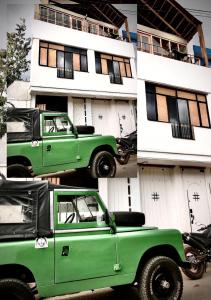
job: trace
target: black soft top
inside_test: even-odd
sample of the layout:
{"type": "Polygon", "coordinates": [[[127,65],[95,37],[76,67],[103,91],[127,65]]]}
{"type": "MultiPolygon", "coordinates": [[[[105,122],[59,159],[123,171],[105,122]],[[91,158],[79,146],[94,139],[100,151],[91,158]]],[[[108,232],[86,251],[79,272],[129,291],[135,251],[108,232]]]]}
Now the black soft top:
{"type": "Polygon", "coordinates": [[[18,125],[17,127],[14,125],[15,128],[13,128],[12,132],[8,131],[7,135],[8,143],[13,142],[27,141],[38,140],[41,138],[40,135],[40,121],[39,123],[40,110],[35,108],[12,108],[14,107],[7,109],[7,122],[14,122],[14,124],[18,124],[17,122],[22,123],[23,123],[25,127],[25,132],[18,130],[18,125]]]}
{"type": "MultiPolygon", "coordinates": [[[[55,185],[51,184],[47,181],[12,181],[3,179],[5,180],[0,180],[0,240],[10,239],[31,239],[44,236],[49,238],[53,233],[50,223],[50,191],[57,189],[70,189],[74,187],[59,185],[55,185]],[[22,218],[21,222],[13,219],[15,218],[14,211],[18,211],[22,218]],[[5,220],[5,211],[6,215],[10,215],[8,220],[5,220]]],[[[77,187],[73,188],[77,190],[77,187]]]]}

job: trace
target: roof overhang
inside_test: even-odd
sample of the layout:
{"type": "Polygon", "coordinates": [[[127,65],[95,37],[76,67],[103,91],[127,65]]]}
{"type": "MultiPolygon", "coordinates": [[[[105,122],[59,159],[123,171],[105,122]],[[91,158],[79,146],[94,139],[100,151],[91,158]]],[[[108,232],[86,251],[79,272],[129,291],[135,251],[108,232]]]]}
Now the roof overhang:
{"type": "MultiPolygon", "coordinates": [[[[116,27],[120,28],[123,24],[127,18],[126,16],[122,14],[119,10],[109,3],[111,1],[100,0],[102,1],[96,0],[89,1],[85,0],[76,0],[72,1],[68,0],[50,0],[48,4],[55,4],[60,7],[67,10],[92,18],[97,20],[111,24],[116,27]]],[[[112,3],[117,3],[121,2],[122,3],[121,1],[112,1],[112,3]]]]}
{"type": "Polygon", "coordinates": [[[169,33],[176,35],[179,37],[185,39],[188,43],[198,31],[198,25],[203,24],[191,14],[178,3],[174,0],[138,0],[138,24],[143,25],[169,33]]]}

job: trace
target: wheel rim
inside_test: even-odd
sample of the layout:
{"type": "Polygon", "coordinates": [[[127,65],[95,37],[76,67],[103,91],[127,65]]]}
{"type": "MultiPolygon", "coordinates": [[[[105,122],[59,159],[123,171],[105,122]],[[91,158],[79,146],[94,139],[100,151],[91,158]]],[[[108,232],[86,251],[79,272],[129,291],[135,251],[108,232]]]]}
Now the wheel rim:
{"type": "Polygon", "coordinates": [[[175,288],[175,284],[173,276],[171,274],[168,269],[164,268],[160,268],[153,274],[152,283],[152,291],[155,296],[159,298],[160,297],[162,297],[166,299],[171,296],[175,288]]]}
{"type": "Polygon", "coordinates": [[[102,156],[102,157],[99,162],[98,169],[100,177],[101,176],[107,176],[111,174],[112,170],[112,164],[110,160],[107,156],[102,156]]]}

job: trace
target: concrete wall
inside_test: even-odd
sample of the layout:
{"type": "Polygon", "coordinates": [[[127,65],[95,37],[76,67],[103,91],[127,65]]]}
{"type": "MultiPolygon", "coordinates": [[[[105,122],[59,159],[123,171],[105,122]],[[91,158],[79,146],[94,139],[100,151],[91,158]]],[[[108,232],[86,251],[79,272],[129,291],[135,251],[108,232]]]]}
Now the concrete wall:
{"type": "Polygon", "coordinates": [[[139,162],[149,162],[151,159],[155,164],[157,160],[165,164],[179,164],[188,162],[193,165],[211,165],[211,129],[207,128],[194,127],[195,140],[189,140],[172,138],[171,123],[165,123],[150,121],[147,120],[146,98],[145,81],[147,81],[193,91],[207,93],[208,108],[211,113],[211,86],[210,82],[211,74],[211,69],[174,60],[142,52],[138,52],[138,81],[137,85],[138,89],[138,138],[139,162]]]}
{"type": "Polygon", "coordinates": [[[90,95],[95,95],[132,98],[136,98],[136,78],[135,57],[135,53],[133,44],[104,37],[63,27],[35,20],[33,22],[33,36],[31,72],[31,91],[48,91],[66,94],[71,92],[71,93],[76,95],[81,94],[89,96],[90,95]],[[74,71],[74,79],[69,79],[57,78],[57,69],[47,67],[39,66],[39,40],[41,39],[65,45],[79,47],[87,49],[88,61],[88,68],[89,72],[80,72],[74,71]],[[121,56],[129,57],[133,76],[133,78],[123,78],[123,84],[111,84],[110,81],[109,75],[96,74],[95,69],[95,56],[94,51],[98,51],[121,56]]]}
{"type": "Polygon", "coordinates": [[[6,143],[7,139],[5,134],[1,139],[0,137],[0,173],[3,173],[6,177],[6,158],[7,154],[6,149],[6,143]]]}

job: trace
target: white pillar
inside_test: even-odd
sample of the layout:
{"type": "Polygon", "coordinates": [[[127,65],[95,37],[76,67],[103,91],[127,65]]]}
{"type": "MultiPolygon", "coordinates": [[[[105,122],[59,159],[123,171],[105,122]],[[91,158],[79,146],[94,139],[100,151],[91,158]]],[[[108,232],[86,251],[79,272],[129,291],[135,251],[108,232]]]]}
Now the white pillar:
{"type": "Polygon", "coordinates": [[[96,75],[95,64],[95,54],[94,50],[88,49],[87,52],[88,66],[88,70],[90,74],[92,74],[96,75]]]}
{"type": "Polygon", "coordinates": [[[87,125],[93,125],[92,114],[92,100],[89,98],[87,98],[86,101],[86,115],[87,125]]]}
{"type": "Polygon", "coordinates": [[[35,108],[36,102],[36,95],[34,94],[31,95],[30,108],[35,108]]]}
{"type": "Polygon", "coordinates": [[[108,196],[108,179],[106,178],[102,178],[98,179],[98,185],[99,193],[101,197],[107,208],[108,208],[108,199],[109,201],[108,196]]]}
{"type": "Polygon", "coordinates": [[[73,102],[73,98],[70,96],[68,96],[68,115],[71,121],[73,122],[74,120],[73,116],[74,118],[74,113],[73,109],[74,111],[73,102]]]}

